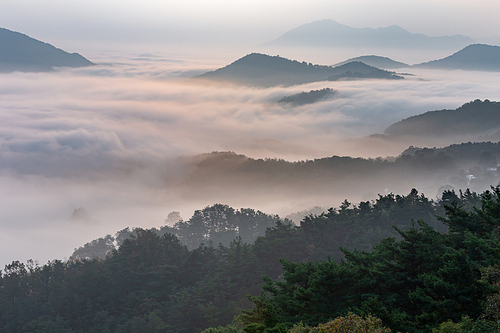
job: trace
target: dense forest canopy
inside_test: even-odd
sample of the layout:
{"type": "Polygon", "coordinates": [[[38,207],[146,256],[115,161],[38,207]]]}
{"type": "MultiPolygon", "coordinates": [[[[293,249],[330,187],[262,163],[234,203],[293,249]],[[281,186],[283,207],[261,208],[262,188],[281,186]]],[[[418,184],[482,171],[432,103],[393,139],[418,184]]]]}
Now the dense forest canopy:
{"type": "MultiPolygon", "coordinates": [[[[31,261],[23,263],[17,261],[5,267],[0,280],[0,330],[7,332],[197,332],[212,327],[208,332],[284,332],[299,323],[315,326],[340,316],[362,322],[347,311],[353,311],[364,318],[370,314],[379,318],[385,326],[395,330],[418,332],[435,328],[448,320],[459,321],[466,314],[474,324],[496,318],[487,308],[499,298],[494,278],[500,259],[500,244],[498,236],[500,209],[500,187],[479,195],[469,191],[462,192],[444,191],[440,201],[431,200],[413,189],[408,195],[379,195],[378,199],[354,204],[347,201],[325,213],[304,218],[298,226],[269,215],[274,224],[250,244],[242,240],[244,233],[234,239],[227,245],[210,243],[211,230],[226,231],[238,214],[243,219],[260,215],[250,210],[237,210],[218,204],[196,212],[188,222],[181,222],[175,213],[169,217],[181,226],[197,224],[195,229],[187,229],[201,241],[209,241],[189,248],[172,233],[158,234],[158,230],[135,229],[132,233],[119,232],[121,245],[109,253],[105,259],[71,259],[66,262],[55,260],[44,265],[31,261]]],[[[371,318],[365,323],[376,323],[371,318]]]]}

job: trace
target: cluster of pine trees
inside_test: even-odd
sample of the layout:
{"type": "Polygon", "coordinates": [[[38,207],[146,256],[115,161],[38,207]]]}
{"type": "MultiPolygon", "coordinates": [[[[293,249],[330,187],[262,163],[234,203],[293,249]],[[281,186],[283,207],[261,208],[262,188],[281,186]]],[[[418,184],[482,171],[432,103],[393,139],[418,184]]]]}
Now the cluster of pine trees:
{"type": "Polygon", "coordinates": [[[276,220],[274,225],[252,243],[246,243],[239,236],[228,245],[205,243],[189,248],[170,232],[159,236],[158,231],[137,229],[104,259],[74,259],[64,262],[56,260],[41,266],[31,261],[26,263],[15,262],[5,267],[0,279],[0,332],[201,332],[244,332],[248,333],[293,332],[337,332],[339,327],[350,332],[346,327],[369,327],[363,331],[428,332],[432,329],[442,332],[497,332],[500,300],[500,187],[479,195],[468,191],[458,194],[448,190],[437,203],[414,190],[408,195],[385,195],[372,202],[362,202],[354,206],[345,200],[338,209],[331,209],[325,214],[307,217],[297,226],[289,221],[276,220]]]}

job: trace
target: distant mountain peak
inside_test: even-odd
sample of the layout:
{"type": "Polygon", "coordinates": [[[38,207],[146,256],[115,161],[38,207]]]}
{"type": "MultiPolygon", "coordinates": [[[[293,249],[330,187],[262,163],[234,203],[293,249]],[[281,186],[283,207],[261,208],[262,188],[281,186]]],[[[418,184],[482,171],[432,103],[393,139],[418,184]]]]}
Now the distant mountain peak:
{"type": "Polygon", "coordinates": [[[431,37],[418,33],[412,33],[397,25],[393,25],[376,29],[370,28],[353,28],[330,19],[325,19],[308,23],[290,30],[275,40],[264,44],[270,46],[274,46],[303,47],[307,46],[320,47],[364,47],[387,48],[420,49],[424,48],[437,49],[456,49],[465,46],[474,42],[471,38],[459,35],[451,36],[431,37]]]}
{"type": "Polygon", "coordinates": [[[69,53],[44,42],[35,39],[21,33],[12,31],[4,28],[0,28],[0,72],[25,71],[50,71],[54,67],[80,67],[93,65],[93,63],[77,53],[69,53]]]}

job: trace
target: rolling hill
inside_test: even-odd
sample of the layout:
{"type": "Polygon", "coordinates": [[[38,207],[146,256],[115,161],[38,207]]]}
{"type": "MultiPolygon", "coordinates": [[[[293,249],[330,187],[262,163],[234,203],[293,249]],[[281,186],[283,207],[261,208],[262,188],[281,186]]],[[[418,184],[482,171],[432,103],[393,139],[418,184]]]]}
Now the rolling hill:
{"type": "Polygon", "coordinates": [[[385,134],[392,137],[415,136],[437,137],[452,136],[483,135],[490,135],[494,134],[500,130],[500,102],[492,102],[488,100],[476,100],[465,104],[454,110],[447,110],[431,111],[404,119],[391,125],[385,130],[385,134]]]}
{"type": "Polygon", "coordinates": [[[330,19],[326,19],[304,24],[287,32],[275,40],[269,42],[263,45],[271,46],[308,47],[365,47],[386,48],[409,49],[457,49],[475,42],[470,38],[462,35],[431,37],[422,34],[412,33],[396,25],[383,28],[374,29],[370,28],[352,28],[330,19]]]}
{"type": "Polygon", "coordinates": [[[344,78],[374,78],[397,79],[401,78],[394,75],[394,73],[379,69],[360,62],[351,62],[338,67],[318,65],[291,60],[277,56],[272,56],[256,53],[252,53],[241,58],[229,65],[219,69],[195,77],[200,78],[219,81],[227,81],[239,84],[254,86],[268,87],[281,85],[286,86],[309,83],[318,81],[337,80],[344,78]]]}
{"type": "Polygon", "coordinates": [[[7,72],[20,71],[31,72],[50,71],[55,67],[80,67],[93,65],[93,63],[77,53],[68,53],[51,45],[32,38],[23,34],[2,28],[0,28],[0,72],[7,72]]]}
{"type": "Polygon", "coordinates": [[[445,58],[415,65],[413,66],[416,67],[434,69],[445,69],[452,70],[456,69],[467,70],[494,71],[500,71],[500,46],[495,46],[483,44],[472,44],[453,54],[445,58]]]}

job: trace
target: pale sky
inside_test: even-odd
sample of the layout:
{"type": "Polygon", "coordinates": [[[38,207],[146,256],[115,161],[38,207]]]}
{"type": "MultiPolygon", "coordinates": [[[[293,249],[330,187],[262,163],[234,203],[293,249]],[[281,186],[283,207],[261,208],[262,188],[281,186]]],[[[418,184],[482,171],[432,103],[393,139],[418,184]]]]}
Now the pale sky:
{"type": "Polygon", "coordinates": [[[1,0],[0,27],[25,33],[35,38],[51,42],[66,40],[115,41],[120,42],[146,42],[172,44],[183,41],[192,44],[218,41],[250,46],[273,40],[294,27],[320,19],[332,19],[352,27],[384,27],[396,24],[414,33],[422,33],[432,36],[461,34],[476,38],[500,35],[499,2],[495,0],[466,1],[462,0],[335,0],[258,0],[246,1],[224,0],[164,0],[109,0],[105,1],[91,0],[1,0]]]}

